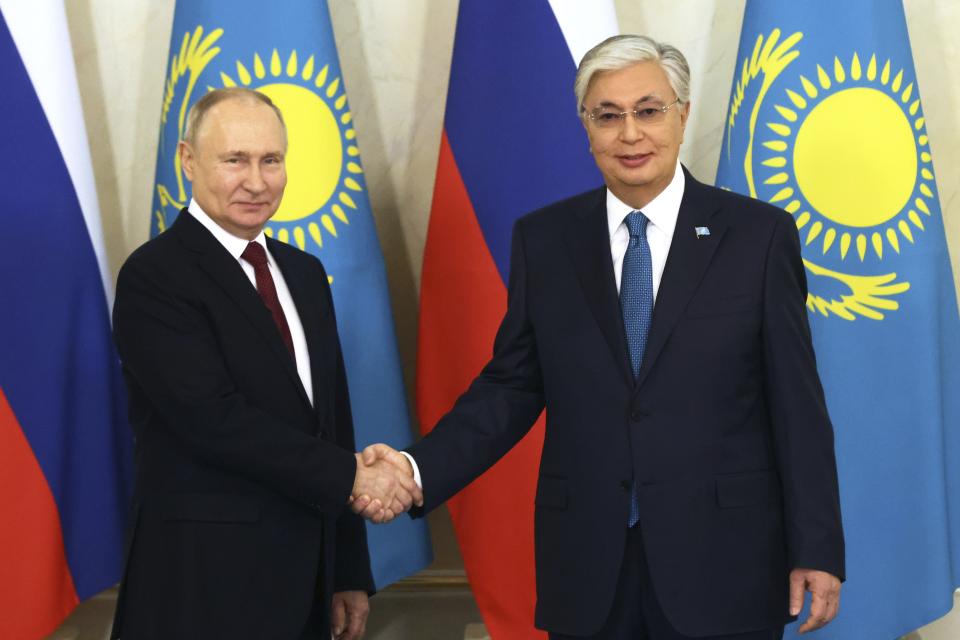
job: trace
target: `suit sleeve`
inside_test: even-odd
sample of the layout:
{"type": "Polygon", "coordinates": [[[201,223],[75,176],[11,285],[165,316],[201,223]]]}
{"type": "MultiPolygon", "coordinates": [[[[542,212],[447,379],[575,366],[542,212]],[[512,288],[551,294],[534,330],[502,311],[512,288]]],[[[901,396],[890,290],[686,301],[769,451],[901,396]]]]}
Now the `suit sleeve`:
{"type": "Polygon", "coordinates": [[[514,226],[511,251],[511,267],[508,290],[507,309],[496,336],[492,358],[447,415],[442,418],[428,435],[408,449],[419,467],[423,484],[424,508],[413,512],[415,516],[437,507],[462,489],[502,457],[529,431],[544,408],[543,386],[534,330],[528,310],[527,285],[527,268],[522,219],[514,226]]]}
{"type": "Polygon", "coordinates": [[[134,255],[120,272],[114,309],[114,333],[124,371],[158,416],[132,416],[134,421],[151,420],[151,428],[163,428],[205,463],[248,478],[294,500],[325,513],[337,514],[344,508],[354,480],[357,465],[352,452],[304,432],[249,404],[237,389],[223,361],[219,340],[200,305],[177,292],[160,274],[161,269],[134,255]]]}
{"type": "Polygon", "coordinates": [[[783,490],[788,557],[791,567],[823,570],[845,579],[844,547],[834,446],[834,435],[817,369],[806,309],[807,288],[797,229],[791,218],[783,213],[778,219],[769,249],[764,280],[763,334],[766,375],[765,381],[775,448],[783,490]]]}

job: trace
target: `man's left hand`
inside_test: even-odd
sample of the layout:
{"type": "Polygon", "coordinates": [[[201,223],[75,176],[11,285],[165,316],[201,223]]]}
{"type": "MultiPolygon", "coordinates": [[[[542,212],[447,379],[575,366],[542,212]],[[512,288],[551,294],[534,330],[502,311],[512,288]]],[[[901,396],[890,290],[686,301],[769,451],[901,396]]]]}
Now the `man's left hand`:
{"type": "Polygon", "coordinates": [[[789,579],[790,587],[789,607],[791,615],[799,615],[803,605],[805,591],[811,591],[811,600],[810,615],[799,628],[799,633],[806,633],[821,628],[831,621],[838,614],[841,584],[838,578],[824,571],[798,568],[791,571],[789,579]]]}
{"type": "Polygon", "coordinates": [[[332,632],[334,640],[355,640],[361,638],[365,630],[366,621],[369,613],[369,601],[366,591],[343,591],[334,593],[332,603],[331,617],[332,623],[332,632]]]}

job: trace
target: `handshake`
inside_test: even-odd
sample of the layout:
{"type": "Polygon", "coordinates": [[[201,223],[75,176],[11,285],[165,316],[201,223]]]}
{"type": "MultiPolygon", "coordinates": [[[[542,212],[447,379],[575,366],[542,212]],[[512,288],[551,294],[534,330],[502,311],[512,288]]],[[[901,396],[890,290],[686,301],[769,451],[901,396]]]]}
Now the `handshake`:
{"type": "Polygon", "coordinates": [[[353,487],[348,503],[353,512],[377,524],[389,522],[415,505],[423,506],[422,490],[415,484],[413,466],[404,455],[385,444],[373,444],[356,455],[357,469],[353,487]]]}

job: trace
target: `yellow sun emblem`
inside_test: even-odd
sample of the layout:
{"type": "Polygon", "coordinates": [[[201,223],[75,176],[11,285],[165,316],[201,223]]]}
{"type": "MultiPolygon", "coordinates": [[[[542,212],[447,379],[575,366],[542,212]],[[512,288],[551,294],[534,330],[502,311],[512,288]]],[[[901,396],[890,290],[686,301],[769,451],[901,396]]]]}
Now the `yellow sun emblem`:
{"type": "MultiPolygon", "coordinates": [[[[286,158],[288,182],[280,208],[265,228],[266,234],[305,250],[322,248],[325,236],[336,238],[343,226],[349,225],[351,212],[358,210],[364,188],[353,120],[341,80],[328,64],[320,65],[312,54],[301,65],[297,51],[293,50],[283,59],[275,48],[266,60],[255,52],[248,64],[238,60],[228,70],[219,72],[219,79],[224,87],[243,86],[265,93],[282,111],[291,143],[286,158]]],[[[206,30],[200,25],[183,36],[181,48],[172,57],[164,98],[154,218],[156,232],[163,232],[168,226],[170,217],[186,206],[189,197],[175,142],[182,137],[188,106],[192,103],[194,88],[206,84],[208,90],[213,90],[208,81],[200,82],[208,67],[222,52],[218,42],[224,34],[223,29],[206,30]],[[179,96],[175,122],[168,119],[179,96]]]]}
{"type": "Polygon", "coordinates": [[[930,153],[924,149],[929,141],[923,130],[924,118],[916,117],[921,101],[913,97],[914,83],[903,84],[903,70],[892,73],[889,59],[881,67],[873,54],[865,70],[855,52],[847,68],[835,57],[832,74],[818,64],[815,81],[801,75],[796,90],[786,89],[783,102],[774,105],[780,119],[765,123],[774,136],[761,144],[773,154],[764,154],[765,185],[784,185],[769,199],[796,215],[797,227],[804,231],[807,246],[819,239],[823,255],[834,248],[845,260],[852,245],[862,262],[871,248],[878,259],[883,259],[885,245],[900,253],[900,238],[913,242],[912,226],[921,231],[925,228],[918,212],[931,215],[927,200],[933,197],[930,153]],[[856,86],[844,86],[849,80],[861,82],[856,86]]]}
{"type": "Polygon", "coordinates": [[[236,61],[236,78],[221,71],[220,78],[225,87],[242,86],[254,88],[270,97],[283,113],[291,144],[286,157],[288,184],[280,208],[265,229],[265,233],[284,242],[294,241],[299,248],[306,249],[308,236],[318,247],[322,247],[324,233],[337,238],[338,224],[349,225],[349,211],[357,210],[357,203],[351,193],[360,192],[363,188],[358,178],[363,171],[359,161],[359,149],[355,143],[356,133],[352,126],[352,115],[339,77],[331,77],[329,64],[317,70],[315,58],[312,54],[300,65],[297,50],[291,51],[284,62],[275,48],[266,64],[258,53],[254,54],[249,67],[240,61],[236,61]]]}
{"type": "Polygon", "coordinates": [[[801,55],[797,47],[804,35],[798,32],[782,40],[780,30],[774,29],[768,36],[758,36],[752,54],[743,61],[729,111],[727,141],[743,109],[750,107],[747,143],[743,159],[743,174],[750,195],[778,205],[794,216],[803,241],[809,288],[807,306],[811,311],[852,321],[859,317],[881,320],[901,305],[895,298],[910,289],[909,282],[898,280],[897,273],[877,272],[879,265],[915,243],[915,234],[924,231],[924,216],[931,216],[934,178],[924,119],[914,85],[894,62],[871,53],[865,66],[856,51],[845,62],[837,55],[829,65],[817,64],[808,75],[798,74],[790,85],[777,80],[801,55]],[[760,85],[752,104],[748,104],[748,85],[759,79],[760,85]],[[817,255],[836,266],[828,268],[813,260],[817,255]],[[843,267],[853,255],[856,266],[843,267]]]}

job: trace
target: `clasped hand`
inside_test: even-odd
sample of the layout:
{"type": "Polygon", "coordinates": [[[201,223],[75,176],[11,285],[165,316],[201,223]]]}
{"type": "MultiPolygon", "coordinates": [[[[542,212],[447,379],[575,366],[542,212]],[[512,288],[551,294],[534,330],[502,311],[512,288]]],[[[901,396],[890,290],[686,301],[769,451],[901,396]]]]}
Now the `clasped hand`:
{"type": "Polygon", "coordinates": [[[377,444],[366,448],[362,453],[356,453],[357,469],[353,489],[348,502],[353,512],[378,524],[389,522],[415,505],[422,506],[423,502],[422,492],[414,480],[412,467],[406,457],[387,445],[377,444]]]}

